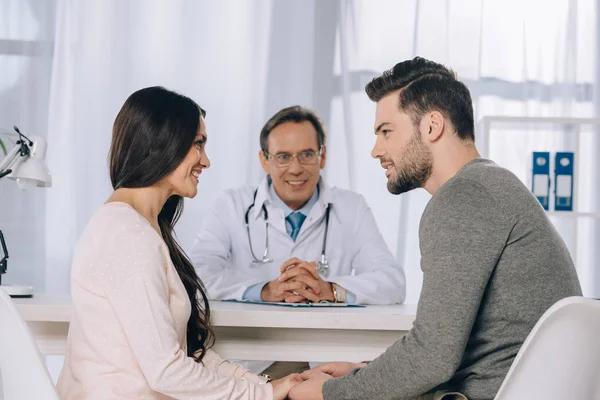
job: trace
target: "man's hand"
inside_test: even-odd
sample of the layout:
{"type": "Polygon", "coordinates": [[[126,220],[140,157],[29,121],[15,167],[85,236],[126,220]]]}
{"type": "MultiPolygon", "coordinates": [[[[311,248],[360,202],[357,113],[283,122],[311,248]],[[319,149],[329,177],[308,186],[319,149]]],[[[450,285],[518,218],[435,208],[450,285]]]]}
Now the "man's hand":
{"type": "Polygon", "coordinates": [[[271,384],[273,387],[273,400],[281,400],[285,399],[292,388],[303,381],[300,374],[291,374],[283,378],[272,381],[271,384]]]}
{"type": "Polygon", "coordinates": [[[265,302],[281,302],[285,301],[290,302],[300,302],[309,299],[314,298],[315,294],[306,289],[306,285],[302,282],[298,281],[288,281],[286,282],[282,281],[278,278],[270,282],[261,289],[261,300],[265,302]],[[288,299],[293,299],[296,301],[288,301],[288,299]]]}
{"type": "Polygon", "coordinates": [[[280,269],[281,275],[279,280],[283,282],[299,282],[303,284],[305,288],[294,291],[293,296],[289,296],[285,301],[290,302],[299,302],[305,299],[314,302],[318,302],[322,300],[334,301],[332,290],[331,283],[323,280],[317,271],[316,266],[317,262],[306,262],[297,258],[293,258],[283,263],[280,269]]]}
{"type": "Polygon", "coordinates": [[[362,368],[366,366],[366,363],[335,362],[331,362],[329,363],[323,364],[316,367],[309,371],[319,372],[327,374],[333,377],[340,377],[345,375],[351,371],[358,368],[362,368]]]}
{"type": "Polygon", "coordinates": [[[323,400],[322,388],[323,384],[328,380],[332,378],[332,376],[313,370],[309,370],[301,374],[301,378],[305,380],[305,381],[293,387],[288,394],[288,398],[292,400],[323,400]]]}

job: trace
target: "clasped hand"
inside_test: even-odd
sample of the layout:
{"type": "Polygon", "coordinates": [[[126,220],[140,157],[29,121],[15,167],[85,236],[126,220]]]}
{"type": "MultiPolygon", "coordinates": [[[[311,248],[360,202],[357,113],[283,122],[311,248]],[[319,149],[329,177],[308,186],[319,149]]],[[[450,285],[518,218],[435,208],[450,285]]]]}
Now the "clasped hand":
{"type": "Polygon", "coordinates": [[[331,378],[344,376],[351,371],[357,368],[362,368],[367,365],[363,363],[358,364],[347,362],[333,362],[318,366],[299,375],[293,374],[280,380],[277,380],[273,382],[275,400],[283,399],[287,396],[290,400],[323,400],[322,388],[325,382],[331,378]]]}
{"type": "Polygon", "coordinates": [[[323,300],[330,301],[334,301],[331,283],[323,280],[317,270],[317,263],[304,261],[297,258],[292,258],[282,264],[280,271],[281,275],[276,279],[264,286],[261,292],[261,300],[269,302],[285,302],[290,303],[309,302],[318,302],[323,300]]]}

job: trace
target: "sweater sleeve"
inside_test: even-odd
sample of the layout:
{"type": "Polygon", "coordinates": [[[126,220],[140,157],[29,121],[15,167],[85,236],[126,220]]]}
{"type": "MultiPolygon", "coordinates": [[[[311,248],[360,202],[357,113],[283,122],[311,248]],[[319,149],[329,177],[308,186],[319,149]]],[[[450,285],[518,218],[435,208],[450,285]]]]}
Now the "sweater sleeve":
{"type": "Polygon", "coordinates": [[[246,381],[258,384],[262,384],[263,380],[257,375],[240,365],[235,363],[231,363],[228,361],[221,358],[218,354],[211,350],[208,349],[202,361],[205,366],[223,376],[227,376],[245,380],[246,381]]]}
{"type": "Polygon", "coordinates": [[[177,399],[272,399],[272,386],[256,384],[244,379],[236,379],[236,372],[222,374],[218,372],[223,369],[220,362],[213,356],[208,357],[209,364],[214,368],[206,367],[187,355],[177,339],[174,319],[169,309],[169,289],[166,272],[168,253],[162,249],[161,242],[152,236],[148,230],[132,229],[113,237],[111,248],[104,253],[104,263],[102,276],[105,293],[112,309],[122,328],[142,372],[152,390],[177,399]]]}
{"type": "Polygon", "coordinates": [[[421,221],[420,232],[421,264],[423,272],[423,285],[413,328],[365,368],[355,370],[343,377],[327,381],[323,387],[324,399],[409,399],[420,395],[449,380],[460,365],[488,281],[505,246],[511,226],[485,189],[476,183],[462,179],[454,179],[441,188],[428,205],[421,221]]]}

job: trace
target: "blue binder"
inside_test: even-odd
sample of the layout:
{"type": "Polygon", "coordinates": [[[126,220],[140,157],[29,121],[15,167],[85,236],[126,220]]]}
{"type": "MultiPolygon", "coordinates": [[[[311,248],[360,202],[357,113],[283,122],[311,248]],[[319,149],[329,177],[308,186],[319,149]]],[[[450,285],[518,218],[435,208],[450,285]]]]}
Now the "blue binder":
{"type": "Polygon", "coordinates": [[[533,152],[533,159],[531,189],[534,194],[545,210],[549,210],[550,188],[550,152],[533,152]]]}
{"type": "Polygon", "coordinates": [[[574,195],[573,191],[574,161],[574,152],[557,152],[555,158],[555,200],[554,209],[557,211],[573,211],[573,199],[574,195]]]}

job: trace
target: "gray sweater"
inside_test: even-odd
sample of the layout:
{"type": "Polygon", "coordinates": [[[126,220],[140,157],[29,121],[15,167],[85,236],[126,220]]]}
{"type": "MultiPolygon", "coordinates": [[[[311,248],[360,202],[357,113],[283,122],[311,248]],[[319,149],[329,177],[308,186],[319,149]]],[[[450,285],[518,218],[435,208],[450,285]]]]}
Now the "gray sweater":
{"type": "Polygon", "coordinates": [[[471,400],[493,399],[520,347],[539,318],[550,306],[561,298],[582,294],[573,263],[567,248],[537,200],[521,181],[510,172],[485,159],[475,159],[466,165],[432,197],[422,216],[419,232],[423,285],[413,328],[365,368],[356,370],[343,377],[329,380],[323,387],[324,400],[353,399],[408,399],[435,390],[443,389],[461,391],[471,400]]]}

